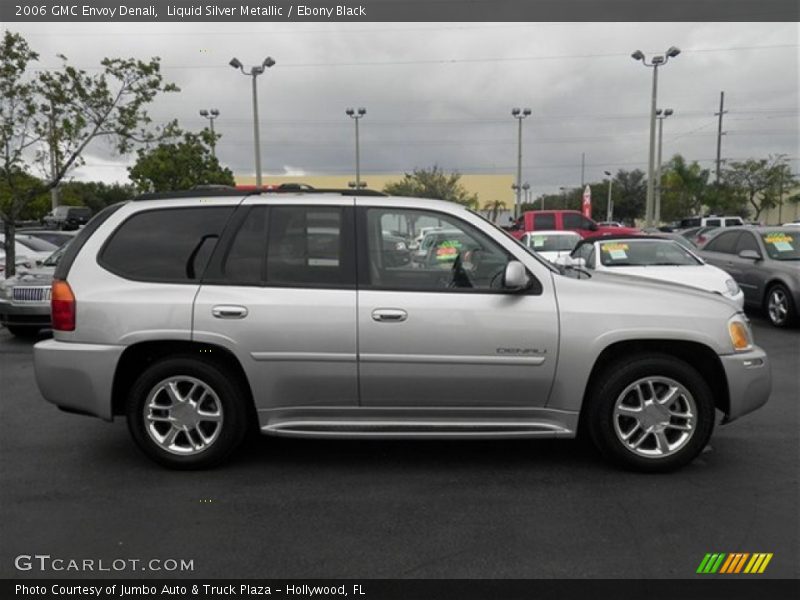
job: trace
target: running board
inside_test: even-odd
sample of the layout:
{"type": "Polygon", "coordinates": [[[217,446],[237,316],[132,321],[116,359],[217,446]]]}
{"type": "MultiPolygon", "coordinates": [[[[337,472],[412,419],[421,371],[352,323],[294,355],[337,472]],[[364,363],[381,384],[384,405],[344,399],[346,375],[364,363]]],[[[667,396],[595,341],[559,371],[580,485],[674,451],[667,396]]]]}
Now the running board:
{"type": "Polygon", "coordinates": [[[273,423],[262,427],[261,432],[271,435],[295,437],[392,438],[514,438],[537,437],[574,437],[574,432],[550,422],[446,422],[424,421],[328,421],[316,420],[303,421],[298,420],[273,423]]]}

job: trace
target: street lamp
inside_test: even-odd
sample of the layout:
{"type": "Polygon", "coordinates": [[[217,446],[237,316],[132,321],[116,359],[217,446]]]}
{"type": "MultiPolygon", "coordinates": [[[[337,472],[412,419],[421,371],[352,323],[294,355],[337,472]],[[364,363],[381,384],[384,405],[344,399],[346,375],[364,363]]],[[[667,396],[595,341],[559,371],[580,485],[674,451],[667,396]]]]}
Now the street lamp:
{"type": "Polygon", "coordinates": [[[354,187],[359,188],[366,187],[361,185],[360,176],[360,159],[359,136],[359,121],[366,113],[366,109],[362,107],[355,110],[352,108],[347,108],[345,112],[351,118],[355,121],[355,145],[356,167],[356,179],[354,187]]]}
{"type": "Polygon", "coordinates": [[[631,56],[634,60],[640,61],[647,67],[653,67],[653,72],[651,106],[650,119],[650,133],[646,211],[645,221],[647,227],[652,226],[653,219],[654,195],[654,173],[655,151],[655,132],[658,67],[666,64],[670,58],[674,58],[680,54],[680,49],[672,45],[663,55],[652,56],[650,63],[648,63],[643,52],[637,49],[631,56]]]}
{"type": "Polygon", "coordinates": [[[522,186],[522,187],[524,194],[525,204],[529,204],[530,202],[530,184],[526,181],[522,186]]]}
{"type": "Polygon", "coordinates": [[[656,182],[655,195],[655,202],[654,219],[655,223],[659,223],[661,214],[661,175],[662,153],[663,129],[663,120],[673,114],[673,109],[657,109],[656,116],[659,122],[658,127],[658,145],[657,162],[655,182],[656,182]]]}
{"type": "Polygon", "coordinates": [[[607,208],[606,221],[611,222],[613,219],[613,211],[612,188],[613,182],[612,175],[610,171],[604,171],[604,173],[608,178],[608,189],[607,208]]]}
{"type": "Polygon", "coordinates": [[[518,159],[517,168],[516,187],[514,188],[516,192],[515,207],[514,215],[516,219],[518,216],[520,204],[520,197],[522,189],[521,180],[522,156],[522,120],[531,115],[531,108],[526,108],[522,109],[518,108],[513,108],[511,112],[512,116],[518,120],[518,159]]]}
{"type": "Polygon", "coordinates": [[[260,65],[251,67],[249,74],[245,71],[243,65],[235,56],[229,63],[230,66],[241,71],[242,75],[250,75],[252,78],[252,90],[253,108],[254,130],[255,163],[256,169],[256,187],[261,189],[262,183],[259,132],[257,94],[256,78],[260,75],[264,73],[266,68],[269,68],[275,65],[275,60],[270,57],[265,58],[260,65]]]}
{"type": "Polygon", "coordinates": [[[202,108],[199,112],[200,115],[208,119],[210,123],[210,128],[212,136],[212,155],[216,158],[215,149],[216,141],[214,127],[214,120],[218,117],[220,113],[218,109],[213,108],[209,110],[203,109],[202,108]]]}

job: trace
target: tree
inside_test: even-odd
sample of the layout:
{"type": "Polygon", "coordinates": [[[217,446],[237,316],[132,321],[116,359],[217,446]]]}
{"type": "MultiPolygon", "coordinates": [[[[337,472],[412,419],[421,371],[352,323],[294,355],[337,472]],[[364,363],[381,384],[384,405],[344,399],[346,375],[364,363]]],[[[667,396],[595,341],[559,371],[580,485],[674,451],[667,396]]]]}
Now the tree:
{"type": "Polygon", "coordinates": [[[134,166],[128,169],[130,178],[139,191],[166,191],[187,190],[199,185],[219,184],[224,185],[235,185],[232,172],[227,168],[221,167],[212,150],[215,139],[220,136],[211,133],[208,128],[197,134],[188,132],[183,134],[182,140],[168,143],[162,143],[151,149],[137,149],[138,158],[134,166]]]}
{"type": "Polygon", "coordinates": [[[781,200],[780,195],[782,191],[791,189],[798,182],[792,173],[787,158],[782,155],[771,155],[766,159],[750,159],[740,162],[732,162],[725,170],[723,174],[723,180],[752,207],[754,220],[758,222],[761,212],[777,206],[781,200]]]}
{"type": "Polygon", "coordinates": [[[489,218],[493,223],[496,222],[498,215],[500,211],[505,209],[505,205],[502,201],[495,199],[495,200],[485,203],[482,210],[489,212],[489,218]]]}
{"type": "Polygon", "coordinates": [[[721,204],[721,196],[714,193],[708,182],[710,173],[708,169],[704,169],[695,161],[690,164],[679,154],[675,154],[662,173],[661,202],[661,216],[663,220],[668,221],[678,220],[689,215],[701,214],[706,205],[721,204]]]}
{"type": "Polygon", "coordinates": [[[628,223],[633,223],[636,219],[644,216],[646,203],[646,193],[647,185],[644,173],[638,169],[627,171],[620,169],[615,176],[612,191],[614,203],[614,219],[628,223]]]}
{"type": "Polygon", "coordinates": [[[153,128],[145,108],[159,93],[177,91],[178,87],[164,82],[160,70],[160,58],[154,57],[148,62],[132,59],[104,58],[99,74],[91,75],[68,64],[66,56],[58,55],[63,64],[57,70],[29,73],[29,66],[39,58],[21,35],[6,30],[0,43],[0,199],[0,217],[4,222],[7,276],[14,275],[14,239],[15,223],[33,200],[55,188],[70,170],[83,164],[83,152],[92,141],[104,139],[119,153],[128,153],[136,142],[150,142],[163,135],[172,135],[174,122],[163,129],[153,128]],[[31,166],[38,166],[45,176],[31,186],[31,166]]]}
{"type": "Polygon", "coordinates": [[[415,169],[412,174],[406,173],[401,181],[387,184],[383,191],[389,195],[431,198],[440,199],[458,203],[476,210],[479,206],[478,195],[468,192],[459,182],[461,176],[457,171],[448,175],[435,164],[431,169],[415,169]]]}

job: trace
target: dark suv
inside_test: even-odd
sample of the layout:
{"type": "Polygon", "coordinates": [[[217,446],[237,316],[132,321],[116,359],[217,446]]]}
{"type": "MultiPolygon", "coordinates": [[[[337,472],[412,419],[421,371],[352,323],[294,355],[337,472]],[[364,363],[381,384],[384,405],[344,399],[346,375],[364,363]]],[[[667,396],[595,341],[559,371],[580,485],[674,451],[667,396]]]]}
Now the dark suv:
{"type": "Polygon", "coordinates": [[[59,206],[43,217],[42,224],[50,228],[64,230],[74,230],[87,223],[91,217],[91,211],[88,207],[82,206],[59,206]]]}

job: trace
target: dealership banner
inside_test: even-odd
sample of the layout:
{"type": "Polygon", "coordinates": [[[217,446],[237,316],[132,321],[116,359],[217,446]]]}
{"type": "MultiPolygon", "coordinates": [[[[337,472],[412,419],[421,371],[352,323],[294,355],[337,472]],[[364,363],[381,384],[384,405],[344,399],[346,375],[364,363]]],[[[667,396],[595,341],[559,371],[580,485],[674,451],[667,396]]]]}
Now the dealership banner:
{"type": "Polygon", "coordinates": [[[308,0],[304,2],[276,0],[4,0],[0,4],[0,22],[202,22],[387,22],[398,21],[465,22],[480,21],[599,22],[666,21],[670,22],[727,21],[751,22],[800,21],[800,4],[795,0],[625,0],[343,0],[328,1],[308,0]]]}
{"type": "Polygon", "coordinates": [[[146,598],[154,600],[199,600],[229,598],[268,598],[273,599],[302,598],[366,600],[429,600],[450,599],[467,600],[490,599],[515,600],[565,600],[590,597],[611,598],[615,600],[712,599],[738,600],[760,597],[778,600],[800,597],[800,582],[795,580],[751,578],[737,579],[613,580],[541,580],[515,579],[509,580],[427,579],[293,580],[264,579],[242,580],[215,579],[205,580],[117,580],[113,579],[3,580],[0,590],[0,597],[5,599],[36,598],[40,600],[57,600],[85,598],[113,599],[120,598],[146,598]]]}

